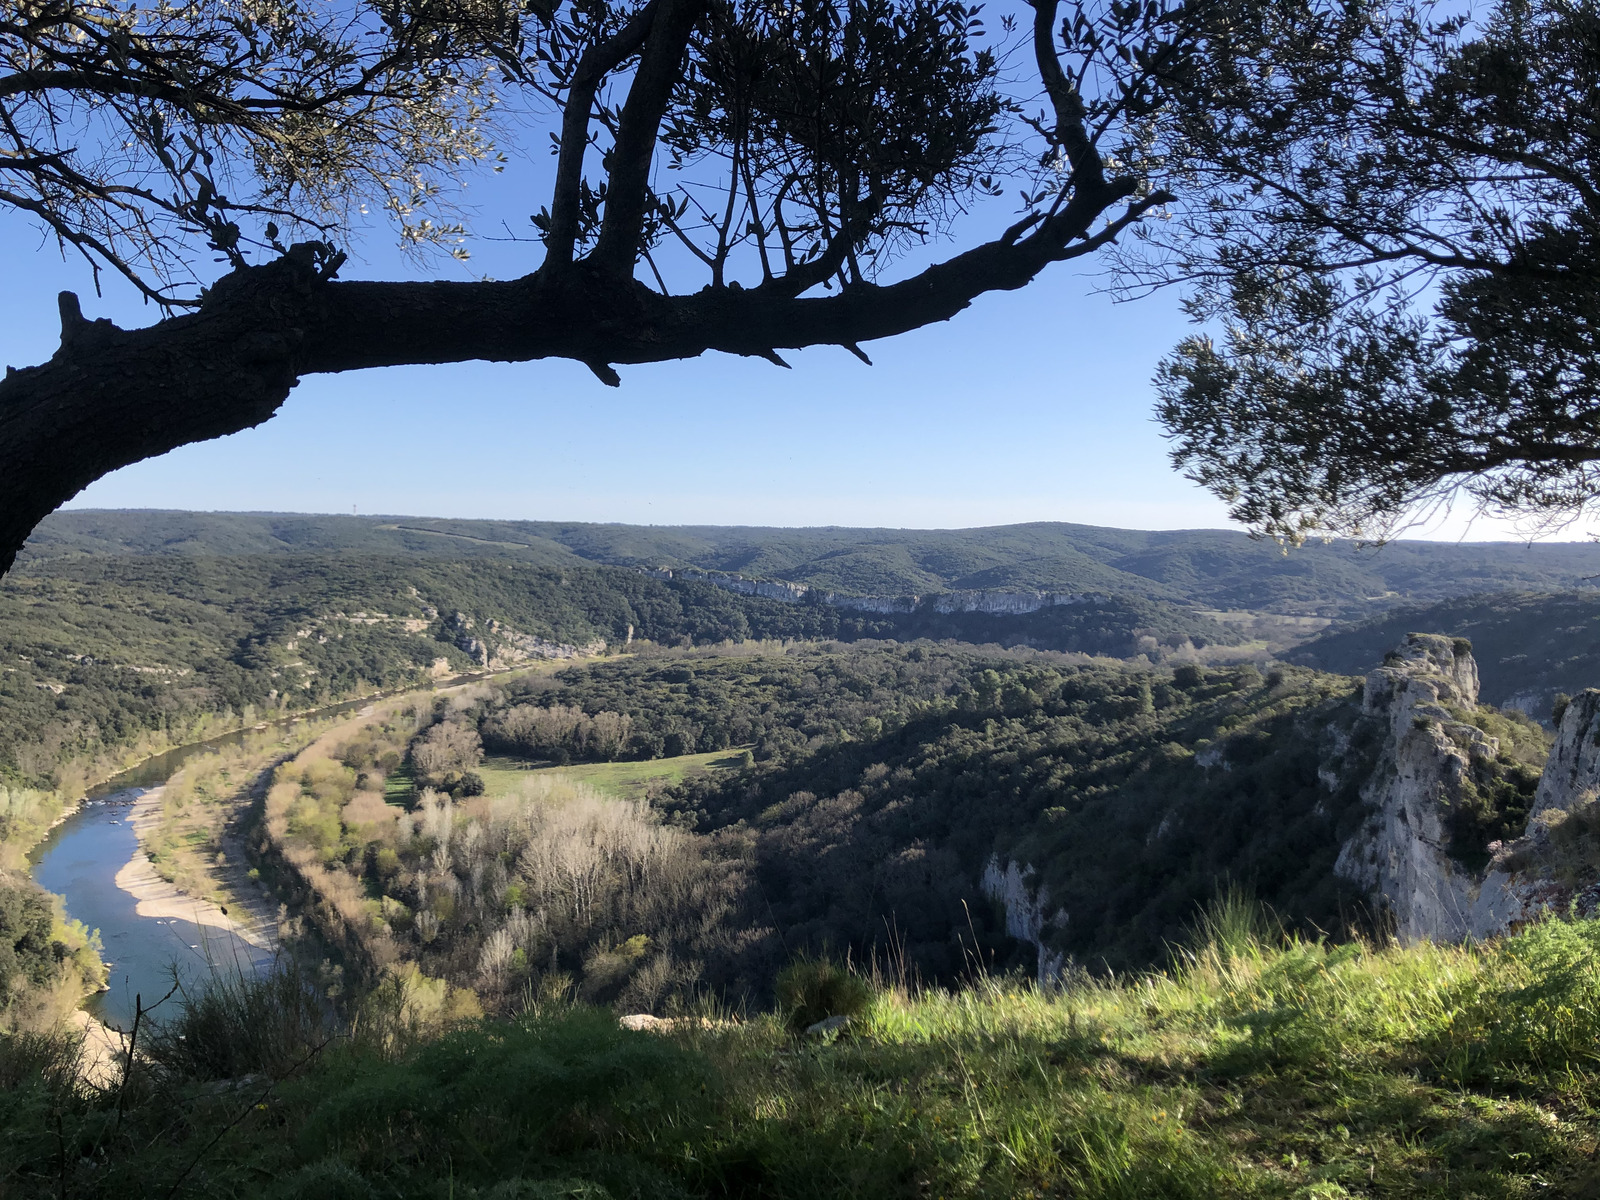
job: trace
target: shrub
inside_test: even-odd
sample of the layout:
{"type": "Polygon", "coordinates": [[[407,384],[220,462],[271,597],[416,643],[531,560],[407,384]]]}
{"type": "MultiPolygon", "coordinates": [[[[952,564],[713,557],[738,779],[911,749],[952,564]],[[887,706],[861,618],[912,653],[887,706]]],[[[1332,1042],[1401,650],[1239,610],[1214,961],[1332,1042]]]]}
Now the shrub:
{"type": "Polygon", "coordinates": [[[0,1023],[9,1028],[27,1022],[28,1011],[37,1007],[68,970],[73,949],[63,941],[49,895],[30,880],[0,873],[0,1023]]]}
{"type": "Polygon", "coordinates": [[[194,992],[180,987],[178,1016],[156,1025],[146,1046],[154,1061],[182,1077],[201,1080],[235,1078],[256,1072],[279,1078],[298,1068],[334,1035],[331,1014],[314,980],[292,960],[281,959],[262,975],[249,974],[244,968],[216,972],[194,992]]]}
{"type": "Polygon", "coordinates": [[[411,760],[419,775],[427,779],[439,779],[452,772],[462,772],[477,766],[482,761],[483,751],[478,731],[457,722],[445,721],[433,726],[411,743],[411,760]]]}
{"type": "Polygon", "coordinates": [[[81,1036],[60,1029],[50,1032],[26,1031],[0,1034],[0,1091],[12,1091],[27,1085],[39,1084],[52,1091],[70,1089],[78,1078],[83,1051],[81,1036]]]}
{"type": "Polygon", "coordinates": [[[780,1014],[790,1032],[800,1033],[813,1024],[834,1016],[858,1017],[867,1010],[875,998],[875,989],[869,981],[851,970],[824,959],[800,958],[778,974],[774,989],[780,1014]]]}
{"type": "Polygon", "coordinates": [[[358,1007],[353,1034],[360,1044],[384,1056],[393,1056],[483,1018],[483,1010],[472,991],[429,976],[410,963],[390,967],[382,980],[358,1007]]]}

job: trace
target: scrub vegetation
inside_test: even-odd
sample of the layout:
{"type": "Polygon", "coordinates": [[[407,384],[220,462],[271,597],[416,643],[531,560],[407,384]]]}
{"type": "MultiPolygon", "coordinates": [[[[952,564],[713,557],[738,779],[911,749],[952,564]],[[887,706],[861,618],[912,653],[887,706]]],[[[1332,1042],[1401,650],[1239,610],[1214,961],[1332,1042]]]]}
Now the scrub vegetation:
{"type": "MultiPolygon", "coordinates": [[[[556,567],[486,557],[466,559],[321,553],[285,555],[66,556],[35,561],[0,581],[0,718],[8,732],[0,742],[0,788],[56,793],[70,801],[89,782],[150,754],[275,716],[311,709],[353,696],[427,685],[436,674],[463,675],[588,649],[630,649],[883,636],[915,636],[916,617],[865,613],[733,593],[705,582],[656,578],[633,570],[572,562],[556,567]]],[[[1230,637],[1221,626],[1188,610],[1135,597],[1046,610],[1010,623],[988,616],[984,637],[1106,654],[1162,653],[1230,637]]]]}
{"type": "MultiPolygon", "coordinates": [[[[424,787],[408,807],[387,800],[380,764],[408,747],[413,760],[447,742],[477,738],[462,722],[448,719],[471,694],[441,705],[444,718],[432,725],[412,706],[392,712],[347,740],[325,739],[276,771],[266,802],[261,854],[286,874],[316,932],[339,949],[358,980],[370,985],[399,971],[419,971],[504,1012],[534,996],[580,996],[638,1011],[693,995],[709,958],[724,976],[740,958],[740,944],[753,937],[739,918],[743,896],[742,865],[686,830],[663,823],[646,802],[613,799],[558,774],[534,773],[508,795],[461,794],[424,787]]],[[[746,981],[719,978],[727,990],[744,990],[746,981]]]]}
{"type": "Polygon", "coordinates": [[[1005,911],[980,880],[1014,862],[1040,895],[1046,951],[1101,975],[1159,964],[1221,878],[1251,886],[1299,931],[1361,929],[1364,909],[1334,879],[1332,861],[1363,813],[1358,791],[1376,750],[1377,731],[1361,718],[1353,680],[1296,669],[1134,667],[1024,651],[1007,655],[945,645],[856,643],[721,656],[699,651],[589,664],[381,711],[365,729],[326,739],[278,771],[267,799],[261,853],[283,863],[313,925],[369,983],[401,963],[477,993],[492,1012],[512,1012],[530,996],[573,995],[635,1011],[682,1013],[701,1003],[768,1005],[775,975],[796,954],[874,964],[931,984],[951,986],[974,969],[1037,971],[1037,947],[1010,935],[1005,911]],[[627,768],[671,770],[692,754],[721,754],[723,766],[656,782],[634,799],[606,797],[569,773],[627,768]],[[511,785],[481,786],[481,748],[523,752],[528,770],[511,785]]]}
{"type": "Polygon", "coordinates": [[[97,934],[65,915],[61,899],[43,891],[21,874],[0,870],[0,1042],[13,1035],[50,1032],[68,1019],[86,994],[102,986],[107,974],[100,957],[101,945],[97,934]]]}
{"type": "Polygon", "coordinates": [[[300,751],[326,730],[330,719],[296,722],[287,726],[249,731],[234,745],[191,757],[180,771],[165,781],[154,826],[141,834],[141,845],[159,875],[188,895],[225,904],[232,902],[223,879],[243,868],[241,829],[263,772],[300,751]]]}
{"type": "MultiPolygon", "coordinates": [[[[12,853],[46,826],[71,780],[203,722],[239,721],[445,674],[499,671],[495,678],[376,699],[361,717],[248,736],[235,751],[193,759],[171,783],[147,848],[166,877],[203,896],[245,832],[250,862],[285,901],[290,955],[266,979],[234,978],[174,999],[108,1094],[77,1076],[57,1020],[98,979],[91,931],[72,928],[19,873],[0,904],[5,993],[0,1040],[0,1189],[21,1194],[367,1197],[898,1196],[1524,1195],[1539,1181],[1573,1192],[1595,1147],[1590,1017],[1600,926],[1558,921],[1488,948],[1396,948],[1331,868],[1365,812],[1360,792],[1382,742],[1355,679],[1298,666],[1204,662],[1192,629],[1101,623],[1132,658],[903,638],[909,617],[768,599],[615,566],[464,557],[360,558],[293,550],[246,558],[196,554],[40,558],[6,583],[0,602],[35,588],[33,652],[10,673],[21,728],[56,732],[15,742],[1,797],[12,853]],[[89,601],[105,593],[107,644],[65,676],[44,647],[51,621],[95,628],[89,601]],[[994,891],[1005,877],[1037,906],[1028,940],[994,891]],[[86,717],[100,677],[125,688],[123,717],[86,717]],[[629,651],[553,663],[516,649],[593,646],[629,651]]],[[[1501,741],[1503,770],[1473,780],[1451,849],[1470,862],[1519,829],[1547,734],[1518,713],[1454,712],[1501,741]]],[[[1575,863],[1592,849],[1592,829],[1555,830],[1575,863]]]]}

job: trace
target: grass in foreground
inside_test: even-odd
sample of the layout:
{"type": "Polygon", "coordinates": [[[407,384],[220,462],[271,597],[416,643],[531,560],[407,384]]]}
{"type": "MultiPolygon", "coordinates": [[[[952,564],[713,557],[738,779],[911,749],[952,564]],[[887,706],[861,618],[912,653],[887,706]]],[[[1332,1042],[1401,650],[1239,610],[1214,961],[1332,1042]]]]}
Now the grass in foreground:
{"type": "MultiPolygon", "coordinates": [[[[565,1009],[461,1029],[401,1050],[355,1033],[331,1043],[281,1083],[203,1084],[180,1068],[136,1074],[117,1118],[117,1095],[74,1095],[56,1072],[0,1071],[0,1192],[67,1196],[520,1197],[1084,1197],[1498,1197],[1600,1195],[1595,1164],[1600,1087],[1600,922],[1551,922],[1491,947],[1386,949],[1269,941],[1227,914],[1169,974],[1045,994],[1015,981],[984,981],[957,993],[882,993],[839,1041],[797,1042],[775,1017],[663,1035],[622,1031],[603,1010],[565,1009]]],[[[7,1043],[7,1055],[40,1057],[37,1044],[7,1043]]]]}

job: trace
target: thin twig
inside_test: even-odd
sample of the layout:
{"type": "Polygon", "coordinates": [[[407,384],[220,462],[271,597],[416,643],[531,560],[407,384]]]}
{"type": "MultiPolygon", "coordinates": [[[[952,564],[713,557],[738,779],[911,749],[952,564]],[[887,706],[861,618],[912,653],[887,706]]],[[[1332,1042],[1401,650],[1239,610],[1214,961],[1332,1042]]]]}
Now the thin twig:
{"type": "MultiPolygon", "coordinates": [[[[120,1132],[124,1111],[124,1099],[128,1084],[134,1067],[139,1029],[144,1015],[148,1010],[142,1004],[142,993],[135,993],[136,1007],[135,1016],[131,1031],[123,1075],[119,1086],[116,1104],[116,1119],[113,1130],[113,1134],[120,1132]]],[[[158,1007],[172,997],[181,985],[175,981],[173,987],[151,1009],[158,1007]]]]}

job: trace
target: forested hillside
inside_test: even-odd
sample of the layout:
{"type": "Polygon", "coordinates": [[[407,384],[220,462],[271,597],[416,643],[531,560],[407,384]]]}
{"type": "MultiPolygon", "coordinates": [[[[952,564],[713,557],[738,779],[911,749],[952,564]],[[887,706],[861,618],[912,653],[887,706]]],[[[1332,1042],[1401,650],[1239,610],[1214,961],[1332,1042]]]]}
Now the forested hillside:
{"type": "MultiPolygon", "coordinates": [[[[283,898],[294,959],[263,981],[233,980],[154,1021],[122,1115],[66,1087],[54,1041],[0,1039],[0,1103],[13,1103],[6,1177],[149,1190],[191,1171],[196,1191],[281,1170],[284,1195],[367,1195],[379,1177],[398,1194],[516,1195],[520,1174],[607,1180],[608,1194],[813,1194],[863,1128],[879,1139],[855,1164],[886,1195],[960,1143],[987,1147],[1001,1126],[1108,1158],[1107,1195],[1218,1194],[1273,1154],[1272,1179],[1375,1181],[1438,1170],[1480,1180],[1484,1152],[1443,1133],[1465,1078],[1495,1080],[1497,1113],[1535,1112],[1528,1065],[1581,1056],[1590,1028],[1507,1051],[1504,1013],[1587,1005],[1593,934],[1555,923],[1508,942],[1507,953],[1567,964],[1542,991],[1500,952],[1334,949],[1316,939],[1374,932],[1368,897],[1334,877],[1334,859],[1368,812],[1362,793],[1383,737],[1352,676],[1381,662],[1389,629],[1378,622],[1313,645],[1341,674],[1299,665],[1203,662],[1211,638],[1238,636],[1193,604],[1129,594],[1024,613],[876,613],[754,596],[553,551],[460,550],[368,549],[263,544],[244,517],[220,548],[201,519],[181,549],[39,555],[0,585],[0,718],[12,723],[0,801],[61,782],[61,763],[181,732],[214,714],[252,715],[600,647],[560,669],[377,701],[256,781],[246,826],[255,870],[283,898]],[[1318,1079],[1331,1061],[1347,1074],[1292,1110],[1345,1133],[1310,1141],[1277,1111],[1284,1079],[1318,1079]],[[664,772],[642,795],[602,793],[567,772],[613,762],[664,772]],[[61,1140],[116,1146],[105,1169],[59,1153],[61,1140]],[[1270,907],[1282,938],[1225,897],[1247,894],[1270,907]],[[1072,645],[1126,660],[965,641],[1072,645]],[[924,1166],[889,1172],[900,1147],[924,1166]],[[886,1078],[900,1091],[880,1125],[886,1078]]],[[[1596,602],[1508,593],[1394,616],[1394,630],[1444,622],[1479,639],[1486,681],[1513,677],[1517,653],[1566,657],[1580,676],[1596,602]]],[[[20,933],[1,1006],[12,1025],[99,980],[94,943],[20,876],[0,876],[0,926],[20,933]]],[[[1471,765],[1473,803],[1451,814],[1448,853],[1477,863],[1523,828],[1548,737],[1513,713],[1450,711],[1497,740],[1498,758],[1471,765]]],[[[1043,1175],[982,1154],[968,1165],[998,1195],[1022,1194],[1043,1175]]],[[[1587,1170],[1589,1144],[1573,1119],[1538,1161],[1587,1170]]]]}
{"type": "Polygon", "coordinates": [[[484,671],[494,664],[624,644],[629,636],[672,644],[760,638],[808,638],[830,632],[815,609],[727,593],[705,584],[655,580],[633,572],[578,566],[557,569],[491,560],[467,561],[325,553],[317,555],[85,557],[34,563],[0,583],[0,722],[0,782],[47,788],[65,761],[117,750],[152,732],[179,736],[198,717],[223,711],[259,714],[308,708],[356,693],[425,683],[430,674],[484,671]]]}
{"type": "Polygon", "coordinates": [[[887,916],[924,969],[939,977],[959,969],[961,950],[950,934],[967,919],[962,906],[992,855],[1036,866],[1052,902],[1073,914],[1051,942],[1080,961],[1130,967],[1156,960],[1221,877],[1249,885],[1291,918],[1331,928],[1346,918],[1331,870],[1332,857],[1360,814],[1354,788],[1318,780],[1319,767],[1354,782],[1372,742],[1359,726],[1355,680],[1289,668],[1262,675],[1255,667],[1155,669],[1079,664],[1029,652],[1002,658],[952,646],[866,646],[769,658],[594,664],[516,688],[480,722],[488,746],[550,756],[574,749],[507,736],[529,707],[627,714],[640,744],[709,748],[750,742],[757,764],[745,773],[707,775],[666,793],[659,803],[705,832],[738,830],[758,864],[765,897],[790,940],[865,948],[882,940],[887,916]]]}
{"type": "MultiPolygon", "coordinates": [[[[1300,927],[1334,929],[1361,918],[1330,868],[1360,809],[1354,766],[1369,747],[1348,676],[1373,666],[1414,615],[1319,640],[1307,661],[1342,673],[1196,660],[1245,636],[1192,601],[1250,585],[1282,599],[1287,578],[1322,589],[1379,560],[1435,590],[1513,569],[1505,548],[1457,554],[1455,572],[1425,573],[1457,548],[1390,546],[1393,558],[1273,556],[1273,571],[1245,569],[1259,547],[1211,534],[1132,534],[1057,525],[960,532],[677,530],[284,516],[66,513],[51,521],[27,562],[0,584],[0,778],[7,821],[32,820],[137,748],[344,698],[564,656],[589,660],[433,713],[416,710],[368,747],[333,747],[328,766],[281,781],[278,835],[297,844],[301,872],[342,870],[363,882],[341,920],[349,947],[385,937],[428,972],[506,999],[552,974],[597,999],[631,996],[645,1006],[704,987],[726,995],[763,995],[781,958],[798,952],[894,953],[929,980],[953,980],[975,955],[990,967],[1024,966],[1037,955],[979,881],[1010,869],[1041,902],[1030,938],[1052,956],[1122,970],[1156,962],[1220,879],[1246,884],[1300,927]],[[824,602],[745,595],[693,576],[638,569],[659,550],[718,569],[846,572],[846,560],[901,563],[885,579],[922,585],[907,563],[943,583],[999,585],[983,562],[1038,563],[1065,547],[1121,579],[1159,579],[1143,594],[1109,594],[1026,612],[871,611],[824,602]],[[567,796],[571,823],[529,825],[531,808],[497,810],[470,782],[476,746],[532,764],[658,759],[733,752],[735,766],[660,790],[635,811],[567,796]],[[548,879],[516,876],[531,846],[548,843],[648,845],[663,815],[676,831],[660,846],[690,902],[628,892],[581,918],[515,925],[526,896],[560,893],[548,879]],[[453,842],[446,795],[480,830],[472,846],[453,842]]],[[[1511,593],[1440,608],[1430,620],[1479,638],[1488,690],[1516,676],[1519,653],[1551,660],[1565,646],[1575,687],[1586,666],[1568,633],[1593,618],[1584,593],[1542,600],[1511,593]],[[1519,647],[1512,629],[1543,631],[1538,646],[1519,647]]],[[[1527,562],[1575,570],[1592,547],[1546,547],[1527,562]]]]}
{"type": "Polygon", "coordinates": [[[1395,542],[1377,549],[1346,542],[1307,545],[1288,552],[1228,530],[1134,531],[1053,522],[961,530],[902,530],[827,528],[678,527],[287,514],[212,514],[81,510],[55,513],[37,529],[22,562],[73,555],[302,553],[313,550],[513,559],[542,564],[580,561],[639,568],[684,567],[799,583],[849,594],[897,595],[956,590],[1035,590],[1103,593],[1199,604],[1206,607],[1354,616],[1405,601],[1426,603],[1494,589],[1555,590],[1580,586],[1600,573],[1600,547],[1589,543],[1455,543],[1395,542]]]}
{"type": "Polygon", "coordinates": [[[1358,791],[1378,739],[1352,702],[1356,681],[1294,668],[1271,672],[1093,664],[1027,651],[1002,656],[954,646],[864,644],[736,655],[685,653],[587,665],[442,702],[431,716],[407,711],[283,771],[267,805],[268,837],[302,886],[323,893],[324,935],[372,974],[408,962],[503,1007],[524,994],[576,993],[636,1009],[671,1005],[707,991],[729,1002],[764,1001],[776,970],[799,953],[895,962],[924,981],[953,983],[975,968],[1036,971],[1039,952],[1103,972],[1156,965],[1223,881],[1251,889],[1298,929],[1359,928],[1364,907],[1333,878],[1333,858],[1364,815],[1358,791]],[[694,776],[640,804],[601,799],[554,776],[532,775],[523,791],[490,799],[471,783],[480,748],[549,763],[667,756],[746,745],[745,768],[694,776]],[[1014,938],[1015,918],[983,878],[1013,863],[1044,891],[1037,945],[1014,938]]]}
{"type": "MultiPolygon", "coordinates": [[[[570,558],[557,567],[492,556],[470,558],[324,551],[312,553],[67,555],[32,560],[0,582],[0,786],[55,787],[63,764],[116,752],[151,734],[180,739],[208,714],[299,710],[367,691],[415,685],[434,675],[479,672],[537,658],[626,648],[631,642],[696,645],[757,640],[917,636],[919,615],[875,614],[740,595],[695,580],[667,579],[570,558]]],[[[965,613],[937,619],[930,632],[1042,644],[1051,648],[1120,656],[1239,638],[1191,609],[1158,602],[1109,598],[1010,618],[965,613]]]]}

